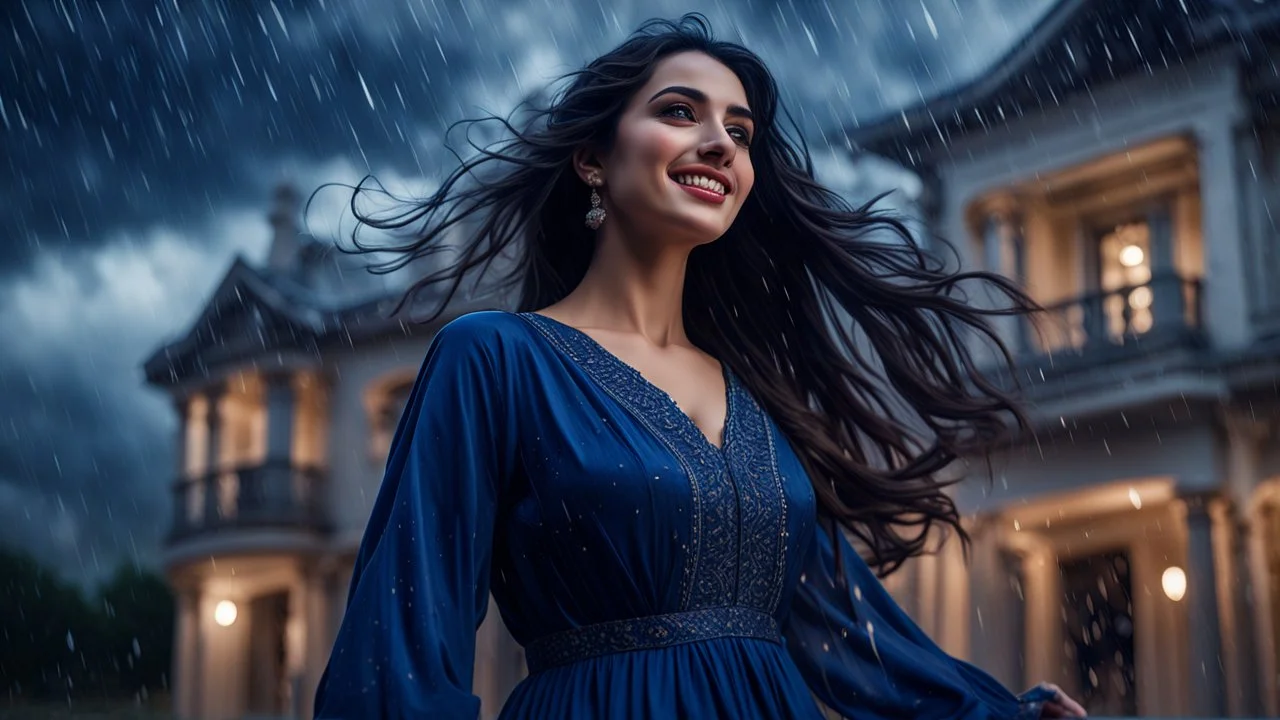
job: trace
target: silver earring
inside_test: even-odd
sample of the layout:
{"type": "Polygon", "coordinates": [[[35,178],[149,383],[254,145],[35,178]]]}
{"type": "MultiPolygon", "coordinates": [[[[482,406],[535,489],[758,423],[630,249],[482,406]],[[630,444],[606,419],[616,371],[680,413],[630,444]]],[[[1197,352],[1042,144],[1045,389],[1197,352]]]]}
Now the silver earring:
{"type": "Polygon", "coordinates": [[[606,213],[602,205],[602,200],[596,188],[601,182],[598,176],[593,174],[589,177],[588,182],[592,187],[590,197],[591,209],[587,212],[585,220],[586,226],[593,230],[597,230],[601,225],[605,219],[606,213]]]}

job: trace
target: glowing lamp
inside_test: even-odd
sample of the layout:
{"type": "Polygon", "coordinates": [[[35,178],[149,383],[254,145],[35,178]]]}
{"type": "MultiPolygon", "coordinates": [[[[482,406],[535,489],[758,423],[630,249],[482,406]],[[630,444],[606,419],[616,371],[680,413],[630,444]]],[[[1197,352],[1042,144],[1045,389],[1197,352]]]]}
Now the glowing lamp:
{"type": "Polygon", "coordinates": [[[214,615],[215,622],[220,626],[227,627],[233,624],[237,618],[238,613],[236,604],[229,600],[223,600],[218,602],[215,608],[214,615]]]}
{"type": "Polygon", "coordinates": [[[1180,567],[1174,566],[1170,566],[1164,570],[1161,580],[1162,589],[1168,598],[1175,602],[1180,601],[1185,595],[1187,587],[1187,580],[1185,572],[1180,567]]]}

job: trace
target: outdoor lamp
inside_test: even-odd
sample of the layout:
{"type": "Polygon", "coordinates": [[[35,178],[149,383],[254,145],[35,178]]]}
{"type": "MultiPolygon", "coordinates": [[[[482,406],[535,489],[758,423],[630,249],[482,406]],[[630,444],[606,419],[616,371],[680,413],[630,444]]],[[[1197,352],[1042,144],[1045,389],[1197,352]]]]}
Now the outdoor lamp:
{"type": "Polygon", "coordinates": [[[215,608],[214,615],[215,622],[220,626],[227,627],[231,625],[235,622],[238,613],[236,604],[230,600],[223,600],[218,602],[215,608]]]}
{"type": "Polygon", "coordinates": [[[1168,598],[1175,602],[1180,601],[1185,595],[1187,587],[1187,579],[1184,571],[1180,567],[1174,566],[1170,566],[1164,570],[1161,580],[1162,589],[1168,598]]]}

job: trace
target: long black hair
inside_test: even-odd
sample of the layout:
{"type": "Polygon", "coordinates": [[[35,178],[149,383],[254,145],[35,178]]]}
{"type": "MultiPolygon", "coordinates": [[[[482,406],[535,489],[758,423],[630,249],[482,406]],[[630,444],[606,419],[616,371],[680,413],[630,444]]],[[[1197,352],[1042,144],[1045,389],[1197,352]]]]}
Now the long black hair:
{"type": "Polygon", "coordinates": [[[718,241],[695,248],[688,261],[683,313],[689,340],[729,366],[764,405],[795,448],[812,481],[823,519],[841,524],[864,543],[870,564],[885,575],[926,549],[932,527],[951,527],[968,543],[956,506],[945,490],[956,479],[941,476],[956,459],[985,450],[1027,420],[1014,397],[983,374],[973,340],[983,341],[1007,367],[1012,361],[988,316],[1032,312],[1037,305],[1005,277],[982,272],[958,272],[944,256],[923,250],[900,219],[874,207],[878,199],[856,208],[815,181],[812,160],[792,117],[780,108],[777,84],[761,58],[738,44],[714,40],[707,19],[692,13],[676,21],[650,20],[625,42],[564,79],[568,86],[520,122],[492,116],[454,124],[496,123],[507,139],[483,146],[469,142],[476,154],[460,163],[433,194],[391,217],[372,217],[356,207],[365,181],[356,186],[350,207],[362,224],[387,231],[420,226],[402,244],[366,246],[354,235],[355,252],[392,252],[395,259],[376,265],[375,272],[391,272],[436,253],[449,252],[452,261],[421,277],[404,295],[395,313],[429,287],[440,300],[425,322],[438,318],[465,281],[501,267],[499,287],[518,297],[518,311],[538,310],[563,298],[582,280],[594,252],[594,235],[583,224],[589,192],[572,167],[573,152],[585,146],[609,151],[623,109],[663,57],[690,50],[707,54],[734,71],[743,86],[757,126],[750,152],[756,180],[735,222],[718,241]],[[993,305],[971,305],[960,287],[976,281],[1005,300],[993,305]],[[792,132],[784,135],[778,115],[788,120],[792,132]]]}

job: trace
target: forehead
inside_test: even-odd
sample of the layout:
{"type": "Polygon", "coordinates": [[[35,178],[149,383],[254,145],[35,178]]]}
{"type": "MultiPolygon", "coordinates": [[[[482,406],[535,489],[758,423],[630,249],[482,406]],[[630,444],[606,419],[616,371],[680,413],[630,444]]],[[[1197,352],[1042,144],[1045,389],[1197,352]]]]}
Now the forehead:
{"type": "Polygon", "coordinates": [[[717,60],[700,52],[691,51],[674,54],[659,60],[650,79],[636,94],[635,102],[642,104],[647,103],[653,94],[669,86],[682,86],[699,90],[706,94],[711,104],[748,106],[748,99],[742,84],[734,72],[717,60]]]}

